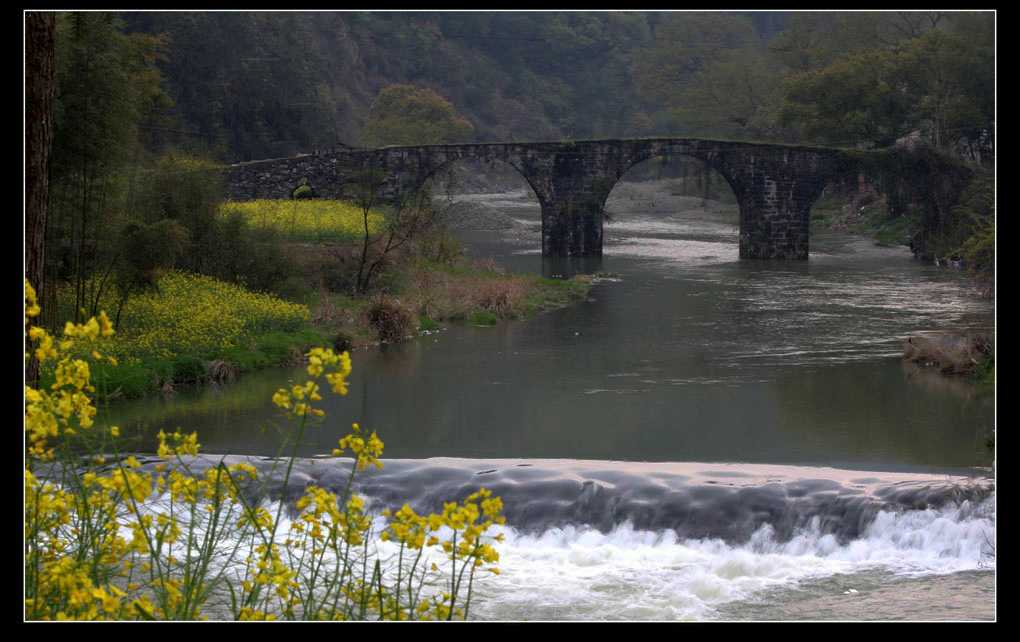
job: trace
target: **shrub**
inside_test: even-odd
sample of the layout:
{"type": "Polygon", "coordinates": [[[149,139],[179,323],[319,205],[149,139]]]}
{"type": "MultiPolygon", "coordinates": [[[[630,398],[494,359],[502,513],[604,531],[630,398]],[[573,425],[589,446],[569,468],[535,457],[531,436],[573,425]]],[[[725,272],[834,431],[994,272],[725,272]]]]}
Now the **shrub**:
{"type": "Polygon", "coordinates": [[[498,317],[504,318],[512,316],[524,298],[525,288],[522,282],[516,279],[508,280],[487,280],[481,281],[475,291],[473,298],[476,306],[498,317]]]}
{"type": "Polygon", "coordinates": [[[313,189],[307,184],[302,184],[297,187],[292,193],[292,199],[309,199],[315,197],[315,193],[313,189]]]}
{"type": "Polygon", "coordinates": [[[428,261],[444,266],[452,267],[456,265],[464,255],[463,245],[445,225],[438,225],[418,240],[418,250],[421,256],[428,261]]]}
{"type": "Polygon", "coordinates": [[[376,331],[379,340],[385,342],[399,342],[412,333],[413,326],[412,315],[395,300],[387,298],[381,298],[368,309],[368,320],[371,327],[376,331]]]}
{"type": "Polygon", "coordinates": [[[341,331],[336,334],[333,341],[333,347],[336,352],[349,352],[353,347],[353,338],[348,333],[341,331]]]}
{"type": "Polygon", "coordinates": [[[422,316],[419,320],[419,332],[432,332],[440,329],[439,323],[427,316],[422,316]]]}
{"type": "Polygon", "coordinates": [[[493,313],[485,311],[479,311],[472,314],[469,319],[470,323],[479,326],[494,326],[498,321],[498,317],[493,313]]]}
{"type": "Polygon", "coordinates": [[[202,381],[206,375],[206,365],[201,359],[192,355],[180,355],[172,360],[172,377],[175,382],[195,382],[202,381]]]}

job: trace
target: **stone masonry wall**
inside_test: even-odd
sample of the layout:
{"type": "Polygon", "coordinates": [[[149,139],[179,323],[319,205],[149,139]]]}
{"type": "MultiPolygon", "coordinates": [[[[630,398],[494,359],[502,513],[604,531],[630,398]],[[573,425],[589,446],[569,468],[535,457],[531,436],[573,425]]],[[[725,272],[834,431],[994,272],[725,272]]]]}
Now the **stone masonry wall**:
{"type": "Polygon", "coordinates": [[[530,183],[543,207],[543,256],[600,256],[602,251],[602,210],[613,185],[634,165],[655,156],[687,155],[700,159],[723,176],[736,194],[740,210],[740,258],[781,259],[807,259],[810,209],[828,180],[848,167],[841,151],[828,149],[693,139],[637,139],[597,141],[447,145],[384,148],[373,150],[342,150],[233,165],[225,170],[226,194],[232,201],[259,198],[286,199],[300,183],[308,183],[320,198],[350,198],[355,182],[369,170],[384,178],[379,195],[391,199],[417,188],[442,168],[461,159],[509,163],[530,183]]]}

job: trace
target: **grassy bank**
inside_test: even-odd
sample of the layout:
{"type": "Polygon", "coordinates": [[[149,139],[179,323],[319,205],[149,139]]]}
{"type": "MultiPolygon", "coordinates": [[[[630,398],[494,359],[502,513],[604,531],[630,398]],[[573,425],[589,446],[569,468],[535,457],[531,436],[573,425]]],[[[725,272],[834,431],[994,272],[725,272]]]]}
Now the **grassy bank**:
{"type": "Polygon", "coordinates": [[[395,281],[403,286],[395,293],[356,298],[323,290],[308,297],[307,304],[290,302],[204,276],[172,271],[158,281],[159,290],[133,297],[125,304],[117,334],[101,342],[99,351],[116,359],[116,366],[106,361],[93,361],[92,370],[98,396],[105,399],[132,398],[158,391],[170,392],[179,386],[232,380],[244,373],[269,367],[301,364],[307,348],[320,345],[359,349],[440,329],[444,323],[466,323],[486,327],[504,320],[526,318],[545,310],[554,309],[585,299],[593,279],[582,276],[567,280],[507,274],[488,264],[459,264],[454,267],[420,263],[404,269],[395,281]],[[372,312],[382,307],[388,311],[392,336],[384,335],[372,312]]]}
{"type": "Polygon", "coordinates": [[[421,261],[401,269],[393,281],[394,286],[389,293],[366,297],[354,297],[342,294],[321,291],[309,297],[308,303],[312,313],[312,323],[321,330],[346,339],[356,348],[377,344],[381,340],[379,322],[373,323],[373,310],[385,309],[390,317],[398,316],[397,326],[401,336],[406,337],[440,329],[444,323],[464,323],[479,326],[491,326],[505,320],[525,319],[543,311],[563,307],[585,299],[593,281],[592,277],[583,275],[568,279],[549,279],[533,275],[509,274],[488,262],[459,262],[453,266],[421,261]]]}
{"type": "MultiPolygon", "coordinates": [[[[157,281],[157,289],[131,297],[122,309],[116,335],[101,341],[99,351],[116,359],[116,366],[106,361],[94,361],[92,368],[98,395],[108,398],[135,397],[157,390],[172,390],[175,385],[229,380],[246,371],[298,361],[306,347],[326,342],[326,337],[310,324],[308,307],[204,276],[181,272],[168,272],[157,281]]],[[[114,300],[103,301],[102,308],[113,311],[117,306],[114,300]]]]}

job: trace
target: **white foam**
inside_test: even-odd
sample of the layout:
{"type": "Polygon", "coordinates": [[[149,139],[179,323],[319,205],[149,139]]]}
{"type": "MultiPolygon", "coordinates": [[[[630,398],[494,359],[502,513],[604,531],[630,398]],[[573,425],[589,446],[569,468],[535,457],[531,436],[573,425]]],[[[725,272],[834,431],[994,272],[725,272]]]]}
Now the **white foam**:
{"type": "Polygon", "coordinates": [[[805,580],[878,568],[895,575],[920,576],[988,568],[995,562],[988,556],[994,532],[994,497],[980,504],[934,510],[880,513],[861,538],[841,546],[832,535],[821,534],[817,521],[787,542],[776,542],[772,528],[764,525],[745,545],[732,546],[715,539],[678,541],[673,534],[636,531],[627,524],[605,534],[590,529],[564,528],[531,537],[507,528],[507,540],[500,548],[502,574],[479,584],[475,615],[483,619],[629,619],[678,620],[711,618],[717,606],[750,598],[764,590],[794,586],[805,580]]]}
{"type": "MultiPolygon", "coordinates": [[[[860,538],[843,545],[821,529],[817,519],[786,542],[776,541],[772,527],[765,524],[745,544],[731,545],[719,539],[679,540],[673,531],[639,531],[626,523],[605,534],[586,526],[553,529],[537,535],[523,534],[510,527],[500,529],[507,540],[499,545],[501,575],[481,574],[475,585],[471,619],[498,620],[699,620],[715,618],[719,606],[753,598],[769,590],[795,587],[804,581],[877,569],[898,576],[919,577],[994,568],[995,495],[981,502],[930,510],[879,513],[860,538]]],[[[398,550],[393,543],[377,542],[374,549],[381,559],[393,559],[398,550]]],[[[226,550],[235,542],[228,532],[219,545],[226,550]]],[[[440,550],[429,554],[444,569],[444,558],[440,550]]],[[[284,515],[278,533],[288,533],[290,520],[284,515]]],[[[373,529],[378,534],[385,524],[377,516],[373,529]]],[[[148,506],[155,513],[166,509],[158,502],[148,506]]],[[[266,507],[275,515],[279,505],[274,502],[266,507]]]]}

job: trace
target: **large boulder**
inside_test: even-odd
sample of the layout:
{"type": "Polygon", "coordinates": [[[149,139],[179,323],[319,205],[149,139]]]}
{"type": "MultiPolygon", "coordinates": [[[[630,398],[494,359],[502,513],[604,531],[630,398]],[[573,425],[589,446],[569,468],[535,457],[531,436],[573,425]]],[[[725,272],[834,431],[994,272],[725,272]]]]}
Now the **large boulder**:
{"type": "Polygon", "coordinates": [[[991,335],[983,333],[963,332],[959,333],[949,332],[931,332],[916,335],[908,338],[903,345],[905,360],[938,367],[944,374],[968,374],[988,356],[993,353],[993,341],[991,335]]]}

